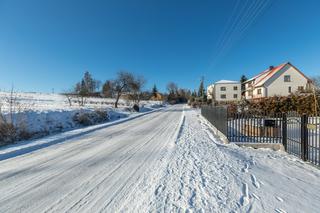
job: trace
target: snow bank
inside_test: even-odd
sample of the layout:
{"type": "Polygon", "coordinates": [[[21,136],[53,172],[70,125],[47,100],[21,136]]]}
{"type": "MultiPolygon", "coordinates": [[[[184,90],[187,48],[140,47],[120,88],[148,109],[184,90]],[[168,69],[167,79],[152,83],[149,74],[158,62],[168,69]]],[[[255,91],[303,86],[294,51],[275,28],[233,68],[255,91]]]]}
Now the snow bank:
{"type": "MultiPolygon", "coordinates": [[[[80,107],[77,105],[70,106],[65,96],[58,94],[34,93],[15,93],[14,97],[19,109],[13,113],[12,121],[19,131],[23,131],[28,133],[28,137],[37,138],[42,136],[95,124],[113,121],[131,116],[138,113],[131,109],[130,105],[123,100],[120,100],[120,107],[117,109],[113,108],[114,99],[104,98],[87,98],[87,103],[84,107],[80,107]]],[[[9,98],[10,93],[0,92],[0,97],[2,108],[2,114],[5,119],[11,121],[11,113],[9,113],[9,108],[5,98],[9,98]]],[[[141,113],[152,111],[162,106],[159,102],[153,101],[142,101],[141,113]]],[[[25,139],[18,136],[17,135],[17,140],[25,139]]]]}

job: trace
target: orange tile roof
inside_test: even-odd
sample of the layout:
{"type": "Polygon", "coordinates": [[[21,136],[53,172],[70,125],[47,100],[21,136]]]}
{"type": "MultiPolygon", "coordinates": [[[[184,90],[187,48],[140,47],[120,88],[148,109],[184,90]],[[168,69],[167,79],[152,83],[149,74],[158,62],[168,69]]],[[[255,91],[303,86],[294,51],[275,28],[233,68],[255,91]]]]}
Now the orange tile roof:
{"type": "Polygon", "coordinates": [[[282,64],[271,69],[268,69],[262,72],[254,78],[254,79],[258,78],[263,75],[264,75],[263,77],[256,82],[255,82],[254,86],[261,86],[277,72],[279,71],[287,65],[289,63],[285,63],[283,64],[282,64]]]}

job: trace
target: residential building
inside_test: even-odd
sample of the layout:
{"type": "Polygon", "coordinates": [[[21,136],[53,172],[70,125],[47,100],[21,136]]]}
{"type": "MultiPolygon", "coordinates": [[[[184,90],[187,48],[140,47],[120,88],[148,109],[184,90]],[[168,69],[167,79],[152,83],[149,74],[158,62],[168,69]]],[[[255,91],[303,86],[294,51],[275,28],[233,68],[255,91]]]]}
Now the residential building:
{"type": "Polygon", "coordinates": [[[207,87],[207,99],[210,99],[217,102],[223,102],[236,101],[241,99],[241,83],[236,81],[225,80],[221,80],[207,87]]]}
{"type": "Polygon", "coordinates": [[[271,66],[266,70],[262,72],[256,76],[244,82],[245,86],[245,99],[254,99],[267,97],[278,96],[287,96],[298,91],[306,91],[311,89],[312,84],[310,79],[298,69],[290,63],[288,62],[275,67],[271,66]]]}

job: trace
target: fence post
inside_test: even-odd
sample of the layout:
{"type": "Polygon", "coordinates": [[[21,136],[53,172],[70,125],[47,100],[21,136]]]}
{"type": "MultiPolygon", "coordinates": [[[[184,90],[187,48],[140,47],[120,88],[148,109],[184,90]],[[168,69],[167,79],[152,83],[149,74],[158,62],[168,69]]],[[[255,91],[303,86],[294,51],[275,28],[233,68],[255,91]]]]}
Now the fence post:
{"type": "Polygon", "coordinates": [[[286,152],[287,150],[287,115],[288,114],[284,113],[282,115],[282,142],[285,149],[286,152]]]}
{"type": "Polygon", "coordinates": [[[302,160],[307,161],[308,159],[308,128],[307,130],[308,117],[305,113],[301,118],[301,156],[302,160]]]}

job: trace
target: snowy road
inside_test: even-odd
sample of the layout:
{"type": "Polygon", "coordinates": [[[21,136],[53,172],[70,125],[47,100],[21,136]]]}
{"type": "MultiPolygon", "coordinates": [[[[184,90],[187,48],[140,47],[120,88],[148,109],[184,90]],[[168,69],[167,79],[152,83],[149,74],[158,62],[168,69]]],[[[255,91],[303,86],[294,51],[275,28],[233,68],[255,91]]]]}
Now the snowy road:
{"type": "Polygon", "coordinates": [[[177,135],[182,113],[182,106],[177,106],[135,119],[130,121],[93,132],[28,154],[5,160],[0,162],[0,212],[93,212],[119,210],[125,197],[129,195],[135,188],[139,181],[143,181],[142,174],[146,174],[150,169],[160,168],[166,155],[177,135]]]}
{"type": "Polygon", "coordinates": [[[292,212],[320,212],[320,170],[284,152],[277,152],[267,149],[240,148],[234,144],[222,144],[205,120],[200,116],[198,111],[179,106],[175,106],[116,125],[92,131],[36,151],[0,161],[0,212],[165,212],[275,212],[279,213],[292,212]]]}

